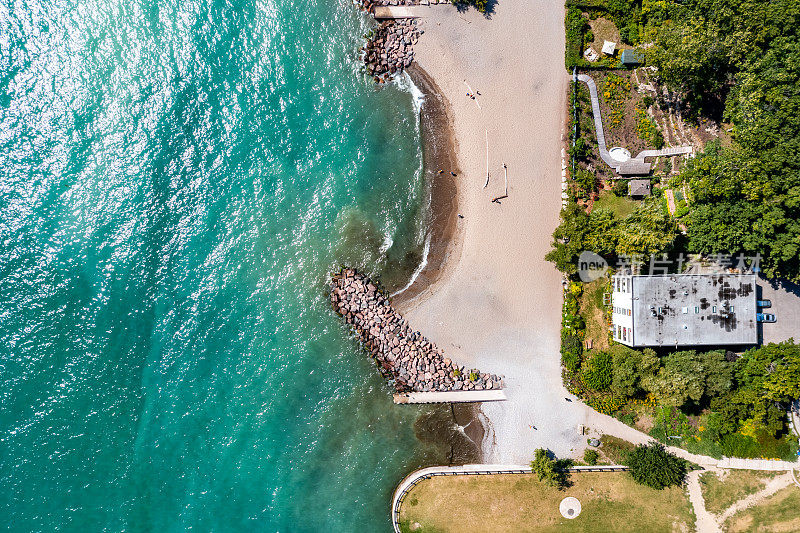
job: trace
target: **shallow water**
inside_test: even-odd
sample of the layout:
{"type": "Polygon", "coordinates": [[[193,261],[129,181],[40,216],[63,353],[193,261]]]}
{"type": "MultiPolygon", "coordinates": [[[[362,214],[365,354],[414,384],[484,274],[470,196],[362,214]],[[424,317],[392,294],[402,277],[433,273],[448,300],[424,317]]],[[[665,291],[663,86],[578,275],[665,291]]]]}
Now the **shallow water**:
{"type": "Polygon", "coordinates": [[[336,1],[122,2],[3,2],[0,9],[0,428],[0,526],[12,530],[129,530],[388,531],[391,489],[411,467],[442,459],[437,450],[416,440],[413,425],[420,408],[394,406],[387,387],[326,304],[327,274],[343,262],[382,274],[390,287],[402,286],[421,257],[425,197],[416,116],[410,93],[393,87],[379,90],[361,76],[355,54],[369,23],[351,4],[336,1]]]}

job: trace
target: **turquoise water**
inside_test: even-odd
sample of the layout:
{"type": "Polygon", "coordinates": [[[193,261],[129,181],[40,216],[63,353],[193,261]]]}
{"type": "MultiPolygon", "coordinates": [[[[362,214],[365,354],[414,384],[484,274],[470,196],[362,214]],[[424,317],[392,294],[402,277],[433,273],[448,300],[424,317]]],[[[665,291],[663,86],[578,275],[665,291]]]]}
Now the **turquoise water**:
{"type": "Polygon", "coordinates": [[[0,528],[9,530],[74,531],[388,531],[389,499],[393,487],[410,468],[434,459],[437,450],[415,439],[414,422],[420,410],[394,406],[383,381],[328,307],[325,285],[328,272],[346,261],[402,282],[419,259],[423,197],[417,120],[410,93],[391,87],[379,91],[360,75],[355,55],[368,24],[351,4],[337,0],[243,2],[31,1],[0,3],[0,488],[0,528]]]}

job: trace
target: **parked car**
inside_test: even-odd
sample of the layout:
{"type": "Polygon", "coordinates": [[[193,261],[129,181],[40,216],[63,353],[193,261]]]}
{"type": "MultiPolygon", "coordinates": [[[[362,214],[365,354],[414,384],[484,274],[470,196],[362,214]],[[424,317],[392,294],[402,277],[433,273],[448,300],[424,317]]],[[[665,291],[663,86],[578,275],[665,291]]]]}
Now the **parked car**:
{"type": "Polygon", "coordinates": [[[776,322],[776,317],[774,314],[764,313],[757,313],[756,318],[757,318],[757,322],[768,323],[772,323],[776,322]]]}
{"type": "Polygon", "coordinates": [[[771,300],[757,300],[757,306],[763,308],[770,308],[771,306],[771,300]]]}

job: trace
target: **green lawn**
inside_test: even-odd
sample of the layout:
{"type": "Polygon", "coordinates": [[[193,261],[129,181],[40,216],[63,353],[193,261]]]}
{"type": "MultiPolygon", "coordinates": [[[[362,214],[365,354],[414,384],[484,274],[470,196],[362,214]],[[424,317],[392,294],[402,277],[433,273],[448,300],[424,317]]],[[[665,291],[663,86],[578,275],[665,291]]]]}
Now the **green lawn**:
{"type": "Polygon", "coordinates": [[[732,533],[757,531],[772,532],[795,532],[800,531],[800,489],[794,484],[777,492],[757,505],[736,514],[725,523],[725,532],[732,533]]]}
{"type": "Polygon", "coordinates": [[[658,491],[635,483],[627,473],[618,472],[594,473],[571,473],[573,485],[563,492],[542,483],[533,475],[443,476],[424,480],[408,494],[401,508],[401,526],[403,531],[428,532],[561,532],[658,532],[693,531],[694,518],[689,501],[682,486],[658,491]],[[577,497],[583,509],[577,518],[570,520],[561,517],[558,508],[560,501],[567,496],[577,497]]]}
{"type": "Polygon", "coordinates": [[[641,201],[633,200],[628,197],[618,197],[609,191],[601,191],[599,199],[594,202],[593,210],[594,209],[602,208],[611,210],[617,218],[623,218],[632,213],[641,203],[641,201]]]}
{"type": "Polygon", "coordinates": [[[719,514],[741,499],[762,489],[769,480],[782,472],[770,472],[739,470],[730,470],[726,475],[723,482],[714,472],[706,472],[699,477],[707,511],[712,513],[719,514]]]}

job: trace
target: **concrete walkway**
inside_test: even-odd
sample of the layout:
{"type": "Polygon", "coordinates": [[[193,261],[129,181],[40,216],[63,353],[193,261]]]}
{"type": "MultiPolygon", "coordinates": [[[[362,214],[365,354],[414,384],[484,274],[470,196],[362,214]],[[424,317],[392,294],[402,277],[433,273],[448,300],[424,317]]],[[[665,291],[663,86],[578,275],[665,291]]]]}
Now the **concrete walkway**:
{"type": "MultiPolygon", "coordinates": [[[[400,508],[406,496],[411,489],[423,480],[437,476],[511,474],[533,474],[529,465],[511,465],[471,464],[458,466],[436,466],[421,469],[413,472],[403,479],[394,492],[391,507],[391,514],[393,526],[395,533],[401,533],[399,525],[400,508]]],[[[609,465],[605,466],[577,466],[567,469],[568,472],[580,472],[625,471],[629,467],[618,465],[609,465]]]]}
{"type": "Polygon", "coordinates": [[[657,150],[645,150],[625,162],[616,161],[608,151],[605,137],[596,85],[593,79],[585,74],[577,74],[576,79],[585,83],[590,91],[590,97],[596,132],[599,154],[602,160],[621,175],[648,175],[651,170],[651,164],[644,160],[649,157],[673,156],[692,153],[692,146],[673,147],[657,150]]]}
{"type": "Polygon", "coordinates": [[[400,393],[394,394],[394,403],[399,404],[451,403],[472,403],[492,401],[503,401],[507,399],[505,393],[502,389],[493,389],[491,390],[441,391],[400,393]]]}

